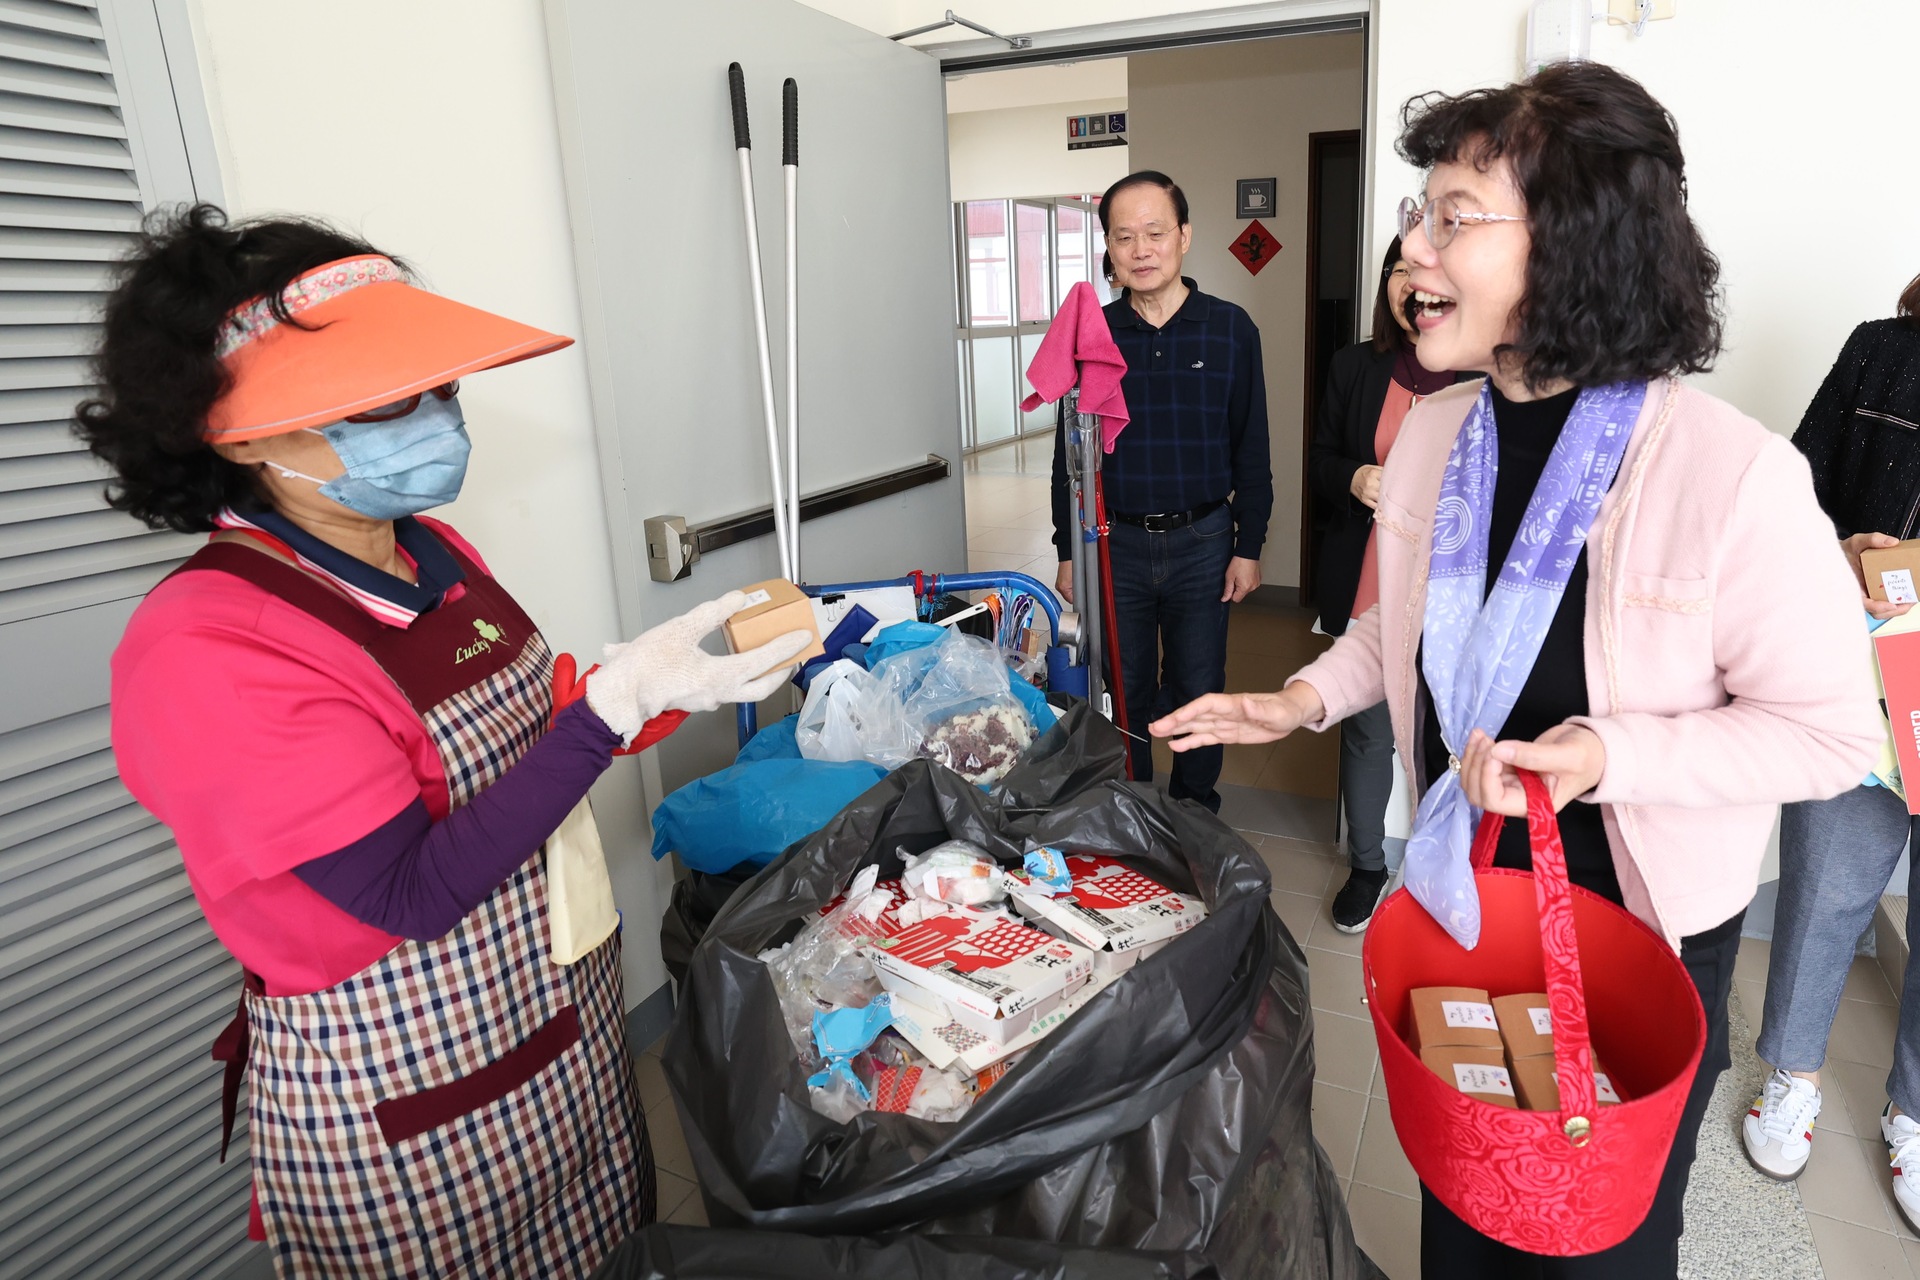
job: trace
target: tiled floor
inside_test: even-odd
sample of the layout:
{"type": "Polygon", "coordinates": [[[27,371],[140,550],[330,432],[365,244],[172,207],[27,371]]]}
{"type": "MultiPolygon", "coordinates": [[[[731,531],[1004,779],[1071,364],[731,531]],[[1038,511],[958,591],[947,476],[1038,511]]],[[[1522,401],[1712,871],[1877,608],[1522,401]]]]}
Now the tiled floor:
{"type": "MultiPolygon", "coordinates": [[[[1051,435],[1018,441],[968,456],[965,465],[969,571],[1009,570],[1025,573],[1050,586],[1054,583],[1059,562],[1051,541],[1050,476],[1052,440],[1051,435]]],[[[1312,617],[1302,610],[1276,610],[1242,604],[1230,616],[1225,690],[1230,692],[1271,691],[1330,644],[1329,639],[1311,633],[1312,617]]],[[[1223,783],[1328,800],[1337,795],[1337,736],[1299,733],[1278,743],[1227,747],[1221,778],[1223,783]]],[[[1170,766],[1171,754],[1161,745],[1156,748],[1156,771],[1163,777],[1170,766]]]]}
{"type": "MultiPolygon", "coordinates": [[[[1738,1115],[1765,1070],[1751,1052],[1764,999],[1769,944],[1749,939],[1742,947],[1736,973],[1734,1069],[1725,1077],[1705,1125],[1688,1201],[1689,1234],[1683,1242],[1682,1277],[1696,1280],[1920,1280],[1920,1240],[1895,1209],[1877,1127],[1897,1010],[1884,978],[1871,960],[1855,961],[1835,1027],[1813,1160],[1797,1184],[1770,1183],[1747,1166],[1735,1135],[1738,1115]]],[[[1418,1184],[1394,1134],[1371,1025],[1361,1001],[1360,954],[1363,938],[1334,931],[1326,910],[1345,877],[1336,846],[1242,831],[1270,867],[1275,910],[1304,948],[1309,968],[1315,1023],[1314,1128],[1348,1199],[1356,1239],[1391,1280],[1418,1280],[1418,1184]]],[[[705,1212],[655,1045],[637,1057],[636,1068],[659,1171],[661,1217],[670,1222],[705,1224],[705,1212]]]]}

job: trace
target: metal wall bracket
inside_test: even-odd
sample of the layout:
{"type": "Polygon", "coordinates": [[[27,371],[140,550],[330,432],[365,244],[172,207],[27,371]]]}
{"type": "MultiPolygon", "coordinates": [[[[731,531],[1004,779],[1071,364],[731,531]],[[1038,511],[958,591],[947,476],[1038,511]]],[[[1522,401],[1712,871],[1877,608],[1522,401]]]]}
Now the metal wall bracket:
{"type": "MultiPolygon", "coordinates": [[[[695,525],[676,515],[655,516],[644,520],[650,577],[656,581],[675,581],[685,578],[702,555],[744,541],[772,534],[774,526],[771,504],[695,525]]],[[[946,458],[928,454],[926,461],[803,496],[800,507],[801,521],[828,515],[948,478],[952,466],[946,458]]]]}
{"type": "Polygon", "coordinates": [[[949,8],[941,21],[898,33],[887,38],[893,41],[899,41],[951,26],[960,26],[1006,43],[1013,49],[1022,50],[1030,48],[1033,42],[1030,36],[1007,36],[958,15],[949,8]]]}

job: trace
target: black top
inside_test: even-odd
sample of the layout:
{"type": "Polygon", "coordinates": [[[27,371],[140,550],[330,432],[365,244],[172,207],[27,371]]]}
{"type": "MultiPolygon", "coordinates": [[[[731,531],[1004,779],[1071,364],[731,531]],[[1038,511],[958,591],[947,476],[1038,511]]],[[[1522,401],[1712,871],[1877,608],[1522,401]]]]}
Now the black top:
{"type": "Polygon", "coordinates": [[[1314,594],[1322,629],[1334,637],[1343,634],[1350,621],[1368,536],[1373,526],[1373,511],[1351,494],[1352,477],[1361,466],[1384,463],[1375,453],[1375,443],[1389,383],[1394,380],[1425,397],[1454,382],[1476,379],[1480,374],[1431,374],[1421,370],[1410,378],[1403,373],[1405,347],[1379,352],[1368,341],[1341,349],[1332,356],[1325,388],[1318,401],[1307,461],[1314,520],[1314,594]]]}
{"type": "MultiPolygon", "coordinates": [[[[1202,293],[1189,277],[1187,298],[1164,326],[1155,329],[1132,306],[1126,294],[1103,308],[1111,335],[1127,367],[1121,385],[1130,420],[1101,466],[1108,511],[1136,516],[1182,512],[1220,501],[1230,501],[1235,529],[1233,555],[1257,560],[1265,540],[1273,502],[1267,405],[1259,332],[1246,311],[1231,302],[1202,293]]],[[[1064,439],[1056,438],[1053,485],[1054,542],[1061,561],[1069,560],[1077,526],[1069,508],[1064,439]]]]}
{"type": "MultiPolygon", "coordinates": [[[[1514,539],[1550,453],[1579,393],[1577,389],[1534,402],[1510,402],[1495,389],[1492,393],[1498,443],[1498,471],[1489,527],[1489,558],[1485,590],[1490,589],[1514,539]]],[[[1572,717],[1589,713],[1584,657],[1584,622],[1589,558],[1583,548],[1526,683],[1498,738],[1531,740],[1572,717]]],[[[1598,805],[1576,800],[1561,811],[1560,826],[1570,881],[1618,903],[1622,897],[1598,805]]],[[[1441,735],[1422,668],[1419,679],[1424,774],[1431,781],[1449,771],[1449,753],[1441,735]]],[[[1510,819],[1503,829],[1494,865],[1525,870],[1531,867],[1526,822],[1510,819]]]]}
{"type": "Polygon", "coordinates": [[[1920,325],[1904,318],[1863,323],[1853,332],[1807,410],[1792,440],[1809,460],[1817,499],[1842,536],[1879,531],[1901,539],[1920,535],[1920,325]]]}

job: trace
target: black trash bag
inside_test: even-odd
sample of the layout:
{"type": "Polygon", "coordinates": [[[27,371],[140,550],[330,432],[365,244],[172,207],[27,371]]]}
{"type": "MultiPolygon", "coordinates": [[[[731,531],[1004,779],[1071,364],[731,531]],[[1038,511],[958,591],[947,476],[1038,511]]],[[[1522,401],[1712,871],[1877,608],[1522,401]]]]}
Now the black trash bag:
{"type": "MultiPolygon", "coordinates": [[[[1126,749],[1124,736],[1084,699],[1056,693],[1049,698],[1059,712],[1058,722],[1035,741],[1021,761],[996,785],[995,792],[1010,809],[1047,809],[1094,785],[1125,776],[1126,749]]],[[[693,951],[720,907],[759,870],[744,864],[719,875],[690,870],[675,886],[661,925],[661,948],[665,966],[678,991],[684,990],[688,963],[693,951]]]]}
{"type": "Polygon", "coordinates": [[[905,1235],[872,1239],[655,1224],[629,1237],[593,1271],[591,1280],[896,1280],[909,1276],[920,1280],[1219,1280],[1219,1271],[1191,1254],[1158,1254],[1072,1247],[990,1237],[934,1237],[905,1235]]]}
{"type": "Polygon", "coordinates": [[[1337,1182],[1311,1135],[1312,1036],[1304,959],[1269,907],[1270,877],[1258,855],[1213,815],[1141,785],[1106,781],[1041,812],[1007,806],[940,767],[916,761],[895,772],[745,886],[717,915],[696,952],[663,1061],[714,1224],[843,1236],[925,1231],[1114,1248],[1202,1252],[1232,1280],[1254,1275],[1347,1279],[1371,1274],[1354,1245],[1337,1182]],[[1209,918],[1133,968],[1039,1044],[956,1124],[871,1112],[840,1125],[813,1111],[769,974],[757,957],[831,900],[862,866],[878,863],[882,879],[900,874],[902,857],[957,837],[1013,865],[1032,841],[1104,849],[1209,905],[1209,918]]]}

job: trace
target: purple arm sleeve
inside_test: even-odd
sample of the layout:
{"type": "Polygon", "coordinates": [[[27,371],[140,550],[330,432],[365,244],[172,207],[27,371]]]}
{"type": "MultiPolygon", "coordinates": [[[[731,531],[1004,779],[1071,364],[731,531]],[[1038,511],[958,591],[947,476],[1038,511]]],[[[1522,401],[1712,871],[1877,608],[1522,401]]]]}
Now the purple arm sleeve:
{"type": "Polygon", "coordinates": [[[535,853],[608,766],[622,740],[581,700],[562,710],[551,729],[519,761],[469,803],[438,822],[431,821],[424,803],[417,799],[394,817],[354,843],[294,868],[294,874],[317,893],[359,921],[397,936],[423,940],[445,935],[535,853]]]}

